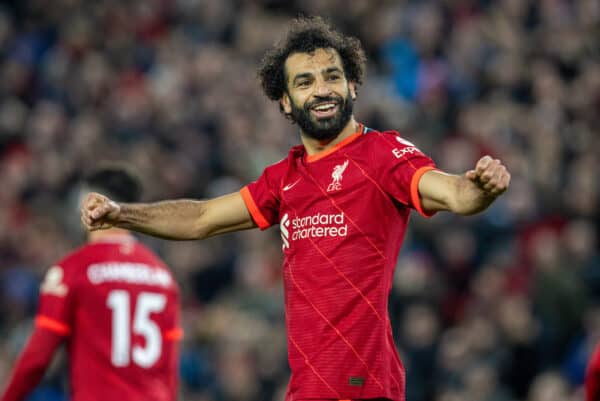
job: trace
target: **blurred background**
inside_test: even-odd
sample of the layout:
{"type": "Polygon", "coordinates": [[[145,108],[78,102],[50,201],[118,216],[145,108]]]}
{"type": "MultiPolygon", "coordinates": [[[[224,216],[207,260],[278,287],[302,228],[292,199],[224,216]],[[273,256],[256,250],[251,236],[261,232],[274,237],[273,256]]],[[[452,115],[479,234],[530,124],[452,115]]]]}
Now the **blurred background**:
{"type": "MultiPolygon", "coordinates": [[[[370,60],[365,84],[360,89],[355,111],[359,120],[376,129],[396,129],[436,160],[441,169],[461,174],[486,152],[503,160],[513,175],[510,190],[483,215],[464,219],[441,213],[427,221],[414,213],[397,269],[389,306],[396,340],[407,370],[407,401],[582,401],[582,382],[587,358],[600,337],[599,179],[600,127],[600,3],[596,0],[441,0],[437,1],[311,0],[52,0],[0,1],[0,387],[6,382],[12,364],[31,329],[40,278],[49,266],[83,241],[73,187],[80,175],[102,160],[128,160],[143,174],[146,201],[184,197],[210,197],[236,190],[259,175],[265,166],[282,158],[299,139],[296,130],[261,93],[255,71],[263,52],[285,31],[291,17],[301,14],[328,16],[337,28],[362,40],[370,60]]],[[[180,366],[182,399],[193,401],[282,401],[288,377],[281,277],[281,244],[277,227],[264,233],[244,232],[200,242],[175,243],[143,237],[173,268],[183,291],[184,338],[180,366]]],[[[65,384],[60,375],[50,375],[30,400],[63,400],[65,384]]]]}

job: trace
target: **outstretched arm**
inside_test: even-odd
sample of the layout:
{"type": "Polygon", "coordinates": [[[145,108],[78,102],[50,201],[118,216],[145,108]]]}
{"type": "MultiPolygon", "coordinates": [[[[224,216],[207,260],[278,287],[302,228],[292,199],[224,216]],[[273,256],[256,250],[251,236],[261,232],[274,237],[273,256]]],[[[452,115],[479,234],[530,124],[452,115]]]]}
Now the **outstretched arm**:
{"type": "Polygon", "coordinates": [[[507,190],[510,180],[510,175],[505,166],[500,161],[484,155],[477,163],[474,169],[467,172],[463,175],[455,175],[447,174],[437,170],[428,171],[421,178],[418,186],[422,207],[426,212],[449,211],[463,215],[470,215],[478,213],[484,210],[500,195],[507,190]]]}
{"type": "Polygon", "coordinates": [[[183,199],[144,204],[140,203],[131,204],[125,203],[117,203],[98,193],[90,193],[83,202],[81,213],[82,222],[90,231],[115,227],[136,231],[163,238],[178,240],[187,240],[207,238],[214,235],[257,227],[247,209],[240,193],[233,193],[209,200],[203,201],[183,199]]]}

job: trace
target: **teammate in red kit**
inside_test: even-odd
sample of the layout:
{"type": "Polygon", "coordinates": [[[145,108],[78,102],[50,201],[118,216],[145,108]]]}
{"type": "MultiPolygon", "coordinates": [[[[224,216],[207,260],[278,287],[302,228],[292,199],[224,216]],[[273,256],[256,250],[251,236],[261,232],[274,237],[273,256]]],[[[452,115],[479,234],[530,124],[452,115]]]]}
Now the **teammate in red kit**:
{"type": "Polygon", "coordinates": [[[147,204],[119,204],[100,194],[90,194],[82,208],[82,220],[90,231],[118,226],[169,239],[199,239],[223,233],[256,227],[263,229],[279,224],[284,256],[284,282],[289,365],[292,373],[286,399],[290,401],[315,400],[404,400],[405,372],[394,345],[387,304],[394,270],[411,209],[429,217],[439,210],[468,215],[483,211],[508,187],[510,176],[500,161],[487,156],[478,161],[474,169],[462,175],[446,174],[436,169],[432,160],[394,131],[378,132],[355,121],[352,109],[357,95],[356,86],[361,84],[366,60],[359,41],[336,32],[320,18],[303,18],[294,21],[286,37],[264,56],[259,72],[263,89],[270,99],[278,101],[282,112],[299,126],[302,144],[291,149],[286,159],[266,168],[258,180],[234,193],[206,201],[178,200],[147,204]]]}
{"type": "Polygon", "coordinates": [[[595,349],[589,361],[586,372],[585,381],[585,401],[600,401],[600,343],[595,349]]]}
{"type": "MultiPolygon", "coordinates": [[[[115,227],[105,231],[89,232],[87,245],[73,252],[48,270],[40,290],[40,300],[34,331],[16,365],[1,401],[21,401],[38,384],[58,347],[64,342],[67,346],[71,392],[70,399],[74,401],[112,401],[116,400],[141,401],[172,401],[176,399],[177,385],[177,342],[182,334],[179,324],[179,290],[167,266],[153,253],[139,242],[126,230],[115,227]]],[[[84,187],[102,192],[122,201],[139,201],[140,184],[127,170],[117,166],[104,166],[89,176],[84,187]]]]}

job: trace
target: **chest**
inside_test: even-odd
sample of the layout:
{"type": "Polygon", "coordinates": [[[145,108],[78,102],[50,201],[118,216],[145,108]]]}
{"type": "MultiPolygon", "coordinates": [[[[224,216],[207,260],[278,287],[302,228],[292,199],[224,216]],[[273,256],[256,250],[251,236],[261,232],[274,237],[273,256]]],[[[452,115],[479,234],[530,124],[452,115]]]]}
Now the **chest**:
{"type": "Polygon", "coordinates": [[[338,157],[331,160],[308,163],[299,161],[296,165],[288,170],[281,189],[282,209],[302,211],[313,208],[320,208],[351,207],[356,195],[366,188],[365,183],[368,173],[358,160],[338,157]]]}

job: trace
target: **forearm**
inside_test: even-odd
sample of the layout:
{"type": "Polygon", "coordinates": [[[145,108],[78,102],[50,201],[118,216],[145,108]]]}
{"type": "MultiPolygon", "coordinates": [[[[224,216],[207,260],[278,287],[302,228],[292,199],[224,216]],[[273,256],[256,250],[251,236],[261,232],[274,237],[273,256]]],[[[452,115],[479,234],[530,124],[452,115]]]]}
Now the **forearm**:
{"type": "Polygon", "coordinates": [[[494,160],[485,155],[477,164],[476,169],[467,171],[464,175],[458,175],[448,174],[438,170],[432,170],[425,173],[420,179],[418,187],[421,204],[425,212],[448,211],[462,215],[470,215],[478,213],[486,209],[499,196],[507,190],[510,180],[510,175],[499,160],[494,160]]]}
{"type": "Polygon", "coordinates": [[[489,207],[491,203],[493,203],[497,196],[491,194],[483,189],[474,182],[463,176],[454,176],[455,183],[454,184],[455,188],[454,195],[451,199],[449,206],[449,210],[457,214],[464,215],[471,215],[479,213],[489,207]]]}
{"type": "Polygon", "coordinates": [[[42,378],[46,370],[52,359],[53,354],[62,341],[62,337],[53,333],[44,330],[36,329],[33,333],[21,355],[12,373],[12,375],[0,401],[19,401],[24,400],[29,393],[35,388],[42,378]]]}
{"type": "Polygon", "coordinates": [[[180,240],[190,240],[202,238],[208,235],[207,228],[202,226],[202,217],[205,211],[205,201],[183,199],[177,200],[164,201],[153,203],[121,204],[121,210],[116,226],[127,229],[167,239],[180,240]]]}
{"type": "Polygon", "coordinates": [[[201,239],[214,235],[256,227],[245,204],[242,196],[239,191],[216,198],[204,201],[183,199],[165,201],[153,203],[118,204],[105,196],[97,193],[90,193],[83,202],[81,220],[85,227],[91,231],[106,229],[117,227],[135,231],[162,238],[177,240],[186,240],[201,239]]]}

